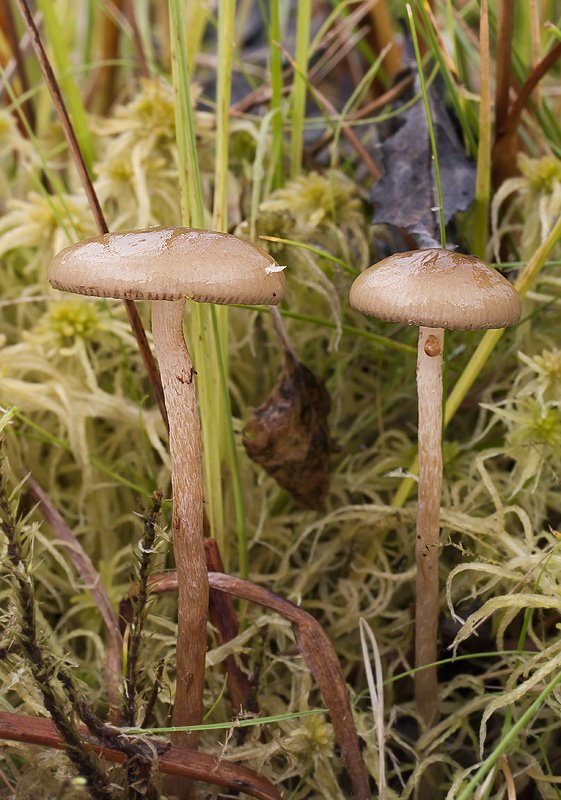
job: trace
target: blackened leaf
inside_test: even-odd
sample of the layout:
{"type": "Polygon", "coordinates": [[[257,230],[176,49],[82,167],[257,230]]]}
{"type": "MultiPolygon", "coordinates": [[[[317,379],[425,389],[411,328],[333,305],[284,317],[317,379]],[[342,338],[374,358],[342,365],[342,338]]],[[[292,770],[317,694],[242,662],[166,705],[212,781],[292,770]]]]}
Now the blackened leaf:
{"type": "Polygon", "coordinates": [[[323,381],[312,373],[306,366],[287,352],[284,366],[270,395],[262,405],[250,412],[250,419],[243,431],[243,442],[250,458],[260,465],[269,474],[303,506],[314,509],[320,508],[329,490],[330,476],[330,456],[332,445],[327,422],[330,406],[330,398],[323,381]]]}
{"type": "MultiPolygon", "coordinates": [[[[440,247],[439,214],[431,209],[438,207],[438,198],[429,132],[424,103],[421,99],[397,117],[399,129],[385,140],[381,147],[383,160],[383,176],[373,187],[370,200],[377,205],[373,218],[373,223],[385,223],[407,230],[421,247],[440,247]]],[[[465,210],[474,199],[476,168],[466,155],[462,143],[458,137],[454,124],[433,84],[427,88],[437,149],[445,222],[449,222],[459,211],[465,210]]],[[[420,91],[420,82],[417,74],[411,96],[420,91]]]]}

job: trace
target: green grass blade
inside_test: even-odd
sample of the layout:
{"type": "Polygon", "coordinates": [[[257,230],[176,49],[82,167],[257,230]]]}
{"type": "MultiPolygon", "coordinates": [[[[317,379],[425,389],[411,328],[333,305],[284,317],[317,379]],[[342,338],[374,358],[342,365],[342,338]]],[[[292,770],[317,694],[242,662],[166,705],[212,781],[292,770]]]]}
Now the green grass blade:
{"type": "Polygon", "coordinates": [[[271,84],[271,92],[272,90],[270,109],[272,116],[271,158],[273,168],[272,189],[280,188],[284,183],[285,176],[284,155],[284,131],[282,87],[283,83],[282,74],[282,57],[281,50],[277,45],[281,40],[281,34],[279,0],[270,0],[270,20],[269,37],[271,84]]]}
{"type": "Polygon", "coordinates": [[[38,0],[37,4],[43,15],[44,25],[53,53],[54,60],[59,72],[59,78],[73,126],[89,172],[91,173],[93,165],[96,160],[96,152],[93,138],[89,130],[87,116],[78,88],[73,76],[72,65],[64,36],[66,25],[61,24],[54,7],[52,0],[38,0]]]}
{"type": "Polygon", "coordinates": [[[438,200],[438,206],[440,222],[441,244],[442,248],[446,249],[445,227],[443,203],[437,151],[431,112],[427,92],[418,40],[413,16],[411,7],[408,3],[406,6],[417,62],[419,78],[420,79],[428,126],[434,165],[438,200]]]}
{"type": "Polygon", "coordinates": [[[187,62],[186,29],[184,13],[184,4],[179,0],[170,0],[170,27],[172,62],[172,72],[175,97],[175,105],[181,202],[183,224],[190,226],[204,228],[204,207],[197,152],[193,109],[191,104],[189,71],[187,62]]]}
{"type": "Polygon", "coordinates": [[[295,61],[298,68],[294,75],[291,112],[292,118],[291,159],[291,178],[295,179],[301,171],[302,165],[305,110],[307,87],[306,77],[308,68],[309,46],[311,19],[311,0],[300,0],[297,5],[297,33],[295,61]]]}
{"type": "Polygon", "coordinates": [[[506,736],[502,738],[497,746],[487,758],[464,789],[457,795],[456,800],[469,800],[478,786],[494,766],[501,755],[507,751],[511,744],[515,742],[519,734],[526,729],[532,718],[539,710],[543,703],[561,681],[561,672],[559,672],[549,683],[536,699],[520,717],[516,723],[511,729],[506,736]]]}
{"type": "Polygon", "coordinates": [[[461,98],[440,49],[422,0],[416,3],[416,8],[423,20],[425,31],[425,41],[431,50],[432,54],[438,63],[461,126],[467,145],[468,153],[474,157],[477,152],[477,145],[474,134],[461,98]]]}

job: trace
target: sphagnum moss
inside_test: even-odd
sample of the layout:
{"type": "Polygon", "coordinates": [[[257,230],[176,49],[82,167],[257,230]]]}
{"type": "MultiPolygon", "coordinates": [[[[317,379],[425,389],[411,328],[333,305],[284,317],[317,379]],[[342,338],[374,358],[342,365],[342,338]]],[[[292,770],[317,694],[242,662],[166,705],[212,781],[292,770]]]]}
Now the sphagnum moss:
{"type": "MultiPolygon", "coordinates": [[[[335,472],[324,512],[312,514],[300,510],[251,464],[241,461],[252,574],[309,607],[331,633],[357,694],[364,688],[359,665],[358,618],[363,614],[376,632],[387,677],[406,671],[410,660],[413,565],[406,548],[415,516],[413,506],[393,510],[387,504],[400,472],[410,464],[414,447],[414,389],[407,356],[375,350],[343,334],[338,343],[312,324],[287,320],[301,358],[326,378],[334,400],[332,421],[345,449],[334,458],[335,472]]],[[[489,650],[518,635],[520,615],[531,612],[527,645],[537,648],[533,656],[497,656],[492,668],[512,671],[505,698],[520,708],[527,702],[522,695],[556,663],[555,626],[546,609],[559,597],[557,551],[545,566],[535,599],[530,592],[544,552],[558,541],[549,530],[561,512],[557,483],[561,468],[556,448],[543,443],[556,432],[557,386],[555,355],[556,304],[535,319],[520,363],[502,346],[456,418],[443,491],[442,532],[455,546],[442,546],[441,563],[451,570],[447,588],[451,610],[467,622],[462,637],[484,612],[494,612],[489,650]],[[532,443],[516,440],[516,423],[499,414],[502,410],[531,411],[532,443]],[[509,500],[530,451],[543,454],[536,475],[509,500]]],[[[43,300],[4,310],[0,325],[1,401],[14,402],[44,433],[20,423],[6,441],[13,463],[33,469],[95,558],[101,553],[100,572],[115,601],[128,591],[126,553],[129,548],[134,493],[96,469],[82,469],[92,456],[104,456],[141,486],[166,489],[169,475],[164,429],[152,404],[132,339],[99,308],[104,328],[86,337],[76,308],[75,336],[65,337],[72,319],[47,310],[43,300]],[[128,359],[141,401],[132,400],[122,367],[128,359]],[[110,347],[115,335],[123,348],[122,357],[110,347]],[[70,455],[53,437],[72,447],[70,455]]],[[[170,86],[162,79],[139,86],[122,65],[118,114],[91,122],[99,157],[96,183],[111,229],[180,221],[170,86]]],[[[5,297],[47,293],[44,271],[54,249],[68,242],[60,220],[74,236],[63,203],[51,196],[60,217],[33,191],[28,169],[41,179],[38,160],[10,117],[0,132],[2,158],[0,192],[9,187],[11,198],[0,226],[3,265],[0,286],[5,297]]],[[[280,195],[258,197],[257,232],[316,244],[359,270],[373,258],[368,252],[370,210],[357,202],[370,188],[315,166],[280,195]]],[[[34,542],[41,621],[60,652],[72,646],[81,676],[88,676],[96,702],[103,698],[103,645],[97,633],[96,613],[61,564],[57,544],[41,533],[34,542]]],[[[228,647],[209,650],[209,662],[221,663],[226,652],[247,652],[255,691],[263,713],[306,707],[309,690],[285,622],[251,611],[249,624],[228,647]]],[[[457,672],[442,685],[444,709],[439,735],[428,743],[427,758],[445,762],[446,791],[466,764],[477,762],[477,722],[491,701],[486,659],[456,662],[457,672]]],[[[262,742],[256,733],[235,755],[283,781],[296,798],[345,797],[336,763],[326,747],[304,752],[311,771],[301,782],[300,754],[288,765],[284,753],[301,745],[296,721],[262,742]]],[[[231,316],[230,366],[237,430],[275,379],[273,332],[264,317],[235,310],[231,316]]],[[[293,264],[290,307],[303,314],[364,327],[369,324],[350,314],[345,300],[351,278],[314,254],[300,259],[297,248],[271,243],[280,262],[293,264]]],[[[505,184],[495,202],[513,201],[499,226],[522,226],[524,247],[550,228],[558,213],[558,163],[521,164],[523,184],[505,184]]],[[[403,800],[413,795],[416,778],[425,765],[412,756],[409,679],[386,686],[389,782],[403,800]]],[[[157,663],[167,655],[163,684],[172,684],[171,658],[174,645],[173,598],[160,598],[150,619],[145,658],[157,663]]],[[[251,148],[232,148],[230,183],[230,221],[246,220],[251,206],[251,148]]],[[[214,168],[212,103],[195,119],[205,198],[211,199],[214,168]]],[[[62,149],[49,160],[66,186],[68,207],[81,236],[94,231],[62,149]]],[[[40,706],[31,686],[0,660],[1,681],[13,705],[37,713],[40,706]]],[[[520,787],[531,762],[543,762],[533,732],[521,731],[517,749],[508,756],[520,787]]],[[[367,705],[358,698],[356,711],[368,769],[376,775],[376,747],[367,705]]],[[[554,753],[556,711],[553,704],[542,708],[540,737],[546,753],[554,753]]],[[[258,106],[239,123],[243,134],[258,140],[262,122],[258,106]]],[[[204,703],[209,708],[222,690],[222,674],[209,670],[204,703]]],[[[450,351],[450,383],[462,367],[464,342],[458,337],[450,351]]],[[[501,702],[488,721],[487,748],[500,740],[501,702]]],[[[537,301],[550,303],[559,269],[554,265],[537,301]]],[[[171,702],[165,690],[155,705],[156,718],[163,723],[171,702]]],[[[160,29],[154,26],[145,44],[157,60],[160,29]]],[[[62,142],[59,131],[38,131],[46,147],[62,142]]],[[[265,143],[263,191],[273,166],[265,143]]],[[[213,713],[226,720],[231,712],[224,697],[213,713]]],[[[212,734],[204,733],[204,749],[221,752],[212,734]]],[[[461,41],[462,62],[471,63],[474,53],[461,41]]],[[[51,755],[48,766],[63,772],[61,755],[51,755]]],[[[146,5],[134,4],[144,32],[146,5]]],[[[407,336],[385,326],[375,329],[385,335],[407,336]]],[[[467,72],[460,70],[468,89],[478,92],[467,72]]],[[[491,796],[503,791],[499,775],[491,796]]]]}

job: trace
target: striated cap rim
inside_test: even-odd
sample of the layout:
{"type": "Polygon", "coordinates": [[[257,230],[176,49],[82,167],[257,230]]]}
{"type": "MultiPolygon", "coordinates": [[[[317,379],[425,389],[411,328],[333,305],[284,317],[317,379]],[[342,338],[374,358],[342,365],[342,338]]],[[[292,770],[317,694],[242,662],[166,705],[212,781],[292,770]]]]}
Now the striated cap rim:
{"type": "Polygon", "coordinates": [[[228,234],[198,229],[175,227],[158,227],[141,230],[103,234],[67,247],[54,257],[48,270],[48,280],[54,288],[79,294],[133,300],[179,300],[187,297],[194,301],[221,304],[278,304],[285,294],[286,282],[282,269],[269,254],[252,243],[228,234]]]}
{"type": "Polygon", "coordinates": [[[521,315],[521,302],[517,291],[499,272],[483,261],[475,257],[437,248],[395,254],[368,268],[353,283],[350,294],[351,305],[361,312],[384,320],[420,326],[461,330],[472,330],[509,327],[517,322],[521,315]]]}

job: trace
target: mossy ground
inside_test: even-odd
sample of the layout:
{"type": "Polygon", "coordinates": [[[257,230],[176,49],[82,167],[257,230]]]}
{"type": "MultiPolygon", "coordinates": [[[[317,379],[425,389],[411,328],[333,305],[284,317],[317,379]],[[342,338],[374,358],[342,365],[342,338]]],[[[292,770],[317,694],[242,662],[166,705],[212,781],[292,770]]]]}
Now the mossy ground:
{"type": "MultiPolygon", "coordinates": [[[[306,164],[296,178],[273,190],[269,126],[259,108],[230,120],[228,210],[230,229],[242,236],[268,236],[294,243],[260,240],[286,268],[289,290],[280,310],[299,358],[325,381],[332,398],[331,431],[335,444],[330,492],[321,511],[303,510],[246,456],[240,435],[252,408],[264,401],[281,367],[283,353],[266,308],[228,311],[229,384],[249,544],[249,577],[301,605],[322,623],[337,650],[350,688],[366,767],[376,786],[383,757],[388,778],[383,797],[411,798],[420,775],[433,761],[442,764],[438,797],[456,796],[461,777],[494,749],[561,666],[559,627],[560,568],[561,372],[558,247],[526,297],[523,322],[502,337],[445,433],[441,557],[441,657],[463,656],[440,669],[441,717],[435,729],[419,734],[412,691],[415,490],[401,509],[391,504],[416,452],[415,331],[364,318],[348,307],[351,279],[394,245],[394,231],[372,227],[368,192],[372,181],[350,150],[306,164]],[[381,755],[368,691],[359,626],[362,617],[375,634],[385,678],[385,755],[381,755]]],[[[3,195],[0,222],[0,404],[19,411],[6,428],[4,447],[12,487],[28,470],[41,485],[89,554],[115,607],[128,592],[141,525],[137,513],[157,488],[170,498],[168,439],[121,303],[60,295],[49,288],[45,275],[51,256],[67,243],[96,234],[92,216],[43,88],[32,96],[39,112],[36,149],[19,127],[12,106],[0,111],[0,183],[3,195]]],[[[112,231],[181,222],[174,97],[163,30],[155,26],[153,78],[138,80],[126,36],[109,112],[88,114],[95,153],[95,186],[112,231]]],[[[60,544],[35,511],[29,545],[41,639],[57,658],[69,659],[90,705],[103,717],[107,712],[106,637],[102,617],[60,544]]],[[[233,719],[221,666],[228,655],[245,656],[260,715],[296,714],[323,704],[284,619],[240,603],[240,634],[221,647],[210,629],[205,705],[213,722],[233,719]]],[[[294,800],[349,797],[350,790],[338,758],[327,716],[292,717],[274,726],[256,727],[243,743],[229,741],[225,756],[260,771],[294,800]]],[[[495,196],[487,255],[525,263],[552,231],[561,209],[561,140],[536,125],[526,127],[526,155],[519,156],[520,175],[504,182],[495,196]]],[[[559,691],[554,689],[519,733],[483,797],[503,798],[508,774],[514,773],[519,797],[559,797],[555,784],[539,780],[544,773],[559,774],[559,691]]],[[[4,748],[0,765],[1,798],[84,797],[63,754],[12,742],[4,748]]],[[[161,691],[154,712],[154,725],[168,724],[174,691],[175,599],[172,594],[152,600],[139,656],[147,683],[137,702],[139,719],[158,665],[164,659],[161,691]]],[[[215,116],[208,83],[192,87],[199,168],[209,224],[214,182],[215,116]]],[[[2,709],[44,716],[40,694],[23,658],[11,652],[0,663],[2,709]]],[[[237,571],[235,502],[228,468],[222,467],[227,570],[237,571]]],[[[451,388],[468,363],[480,334],[449,335],[447,379],[451,388]]],[[[166,502],[153,570],[173,568],[169,539],[170,503],[166,502]]],[[[1,647],[8,647],[16,625],[11,583],[0,585],[4,617],[1,647]]],[[[224,737],[211,730],[201,737],[202,750],[220,754],[224,737]]],[[[469,9],[457,9],[467,30],[477,25],[469,9]]],[[[120,768],[108,767],[110,778],[119,786],[120,768]]],[[[147,20],[151,4],[141,3],[139,17],[147,20]]],[[[149,329],[148,308],[139,309],[149,329]]],[[[461,228],[470,231],[469,210],[461,228]]]]}

